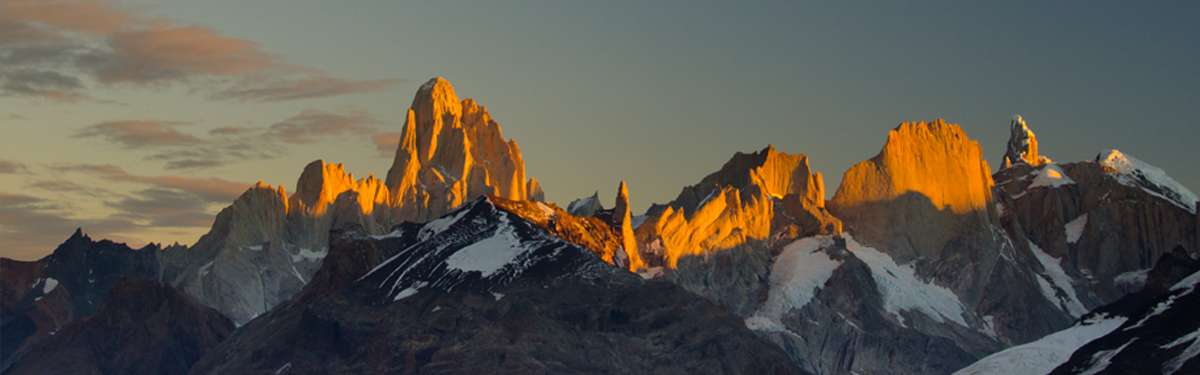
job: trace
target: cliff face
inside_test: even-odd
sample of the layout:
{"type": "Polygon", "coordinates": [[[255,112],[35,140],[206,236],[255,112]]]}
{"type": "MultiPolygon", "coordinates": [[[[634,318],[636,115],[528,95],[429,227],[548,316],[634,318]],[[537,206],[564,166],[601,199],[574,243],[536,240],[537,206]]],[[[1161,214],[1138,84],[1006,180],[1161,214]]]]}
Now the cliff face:
{"type": "Polygon", "coordinates": [[[526,181],[524,167],[519,148],[514,141],[505,141],[496,122],[492,120],[485,107],[478,105],[471,99],[459,100],[450,84],[441,78],[435,78],[423,85],[418,92],[408,113],[395,159],[386,179],[386,185],[392,192],[393,222],[407,221],[422,222],[430,220],[485,194],[490,194],[509,199],[524,200],[541,196],[540,187],[532,180],[526,181]]]}
{"type": "Polygon", "coordinates": [[[934,259],[951,239],[989,225],[994,219],[991,191],[993,183],[988,166],[978,143],[968,138],[959,126],[938,119],[934,122],[904,123],[890,132],[887,143],[877,156],[854,165],[846,173],[830,204],[830,209],[836,217],[841,218],[860,241],[883,250],[904,263],[920,257],[934,259]]]}
{"type": "Polygon", "coordinates": [[[650,266],[675,267],[682,256],[699,255],[730,248],[752,241],[766,241],[774,233],[785,231],[791,236],[841,233],[841,222],[825,211],[823,179],[819,173],[812,173],[809,168],[807,156],[781,153],[769,146],[758,152],[750,154],[738,153],[718,171],[705,177],[699,184],[686,187],[675,200],[666,205],[658,205],[651,207],[646,221],[635,230],[643,258],[650,266]]]}

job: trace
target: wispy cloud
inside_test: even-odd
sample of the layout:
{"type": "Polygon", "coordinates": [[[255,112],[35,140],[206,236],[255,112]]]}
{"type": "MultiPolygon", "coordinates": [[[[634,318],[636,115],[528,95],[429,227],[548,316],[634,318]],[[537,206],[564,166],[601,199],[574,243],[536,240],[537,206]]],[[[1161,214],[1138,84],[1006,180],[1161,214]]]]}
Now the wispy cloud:
{"type": "Polygon", "coordinates": [[[4,0],[0,5],[0,93],[59,101],[88,100],[85,80],[104,85],[155,85],[179,83],[200,83],[215,90],[210,98],[252,101],[275,101],[313,98],[387,90],[401,81],[396,79],[354,80],[332,77],[319,70],[286,62],[282,56],[264,51],[255,42],[222,35],[214,30],[197,26],[175,26],[171,20],[147,16],[139,9],[120,6],[111,1],[91,0],[4,0]]]}
{"type": "Polygon", "coordinates": [[[173,189],[195,195],[206,202],[227,204],[233,201],[252,185],[248,183],[230,181],[218,178],[194,178],[178,176],[141,176],[131,174],[119,167],[111,165],[81,164],[51,166],[51,169],[59,171],[70,171],[87,173],[102,177],[111,181],[139,183],[149,185],[159,189],[173,189]]]}
{"type": "Polygon", "coordinates": [[[387,158],[394,157],[398,149],[401,136],[401,132],[383,132],[372,135],[372,141],[379,153],[378,157],[387,158]]]}
{"type": "Polygon", "coordinates": [[[143,226],[158,227],[204,227],[211,226],[213,222],[213,216],[205,211],[209,205],[204,199],[198,199],[195,194],[173,190],[153,188],[139,191],[135,195],[113,202],[105,202],[106,205],[120,211],[112,217],[136,222],[143,226]]]}
{"type": "Polygon", "coordinates": [[[98,233],[105,237],[115,241],[136,244],[140,241],[132,237],[137,225],[125,218],[75,218],[65,208],[41,198],[20,194],[0,192],[0,238],[4,239],[3,252],[0,256],[24,260],[33,260],[48,254],[77,228],[82,228],[92,233],[98,233]]]}
{"type": "Polygon", "coordinates": [[[309,109],[296,116],[270,126],[265,134],[266,138],[275,139],[283,142],[296,144],[311,143],[318,139],[331,136],[354,135],[364,136],[374,131],[374,126],[382,122],[369,114],[361,111],[354,111],[345,115],[324,112],[317,110],[309,109]]]}
{"type": "Polygon", "coordinates": [[[0,174],[13,174],[28,173],[28,169],[26,165],[22,163],[10,160],[6,160],[0,159],[0,174]]]}
{"type": "Polygon", "coordinates": [[[80,184],[73,181],[62,179],[57,179],[53,180],[39,180],[28,184],[27,187],[37,189],[55,192],[74,193],[94,197],[111,196],[115,194],[106,189],[80,184]]]}
{"type": "Polygon", "coordinates": [[[151,146],[178,145],[194,145],[202,141],[198,138],[179,131],[173,127],[183,123],[177,122],[149,121],[111,121],[88,126],[78,131],[73,137],[79,138],[92,137],[101,137],[111,142],[118,143],[130,148],[139,148],[151,146]]]}
{"type": "MultiPolygon", "coordinates": [[[[164,169],[173,170],[216,167],[248,160],[260,160],[274,158],[287,153],[286,144],[308,144],[333,139],[359,139],[371,142],[383,151],[383,146],[374,134],[383,122],[367,111],[352,107],[336,112],[329,112],[313,109],[307,109],[296,115],[266,127],[225,126],[209,130],[206,136],[196,136],[185,132],[184,122],[149,120],[133,120],[111,121],[86,126],[74,132],[73,137],[100,139],[128,149],[152,150],[145,160],[165,162],[164,169]]],[[[394,143],[387,152],[395,153],[394,143]]]]}

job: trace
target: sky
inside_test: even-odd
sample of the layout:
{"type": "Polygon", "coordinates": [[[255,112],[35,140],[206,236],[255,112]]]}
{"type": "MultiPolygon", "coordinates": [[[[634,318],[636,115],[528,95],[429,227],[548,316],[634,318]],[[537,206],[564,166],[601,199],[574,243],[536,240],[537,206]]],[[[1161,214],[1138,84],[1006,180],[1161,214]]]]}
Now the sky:
{"type": "Polygon", "coordinates": [[[1200,2],[1125,2],[1053,3],[1026,1],[978,2],[636,1],[366,1],[0,0],[0,256],[29,261],[46,255],[80,227],[93,238],[108,238],[138,248],[149,242],[192,244],[209,229],[216,213],[258,180],[292,191],[305,164],[318,159],[343,165],[357,177],[386,176],[408,107],[417,88],[431,77],[446,77],[461,98],[475,98],[520,146],[528,175],[539,179],[548,199],[561,205],[596,192],[610,208],[621,180],[627,181],[634,213],[673,199],[682,188],[719,169],[734,153],[757,151],[772,143],[780,152],[808,154],[812,169],[822,173],[831,196],[849,166],[878,154],[890,130],[903,122],[947,119],[979,142],[991,167],[999,167],[1013,114],[1021,114],[1039,139],[1041,153],[1058,162],[1092,160],[1101,150],[1114,148],[1161,168],[1192,191],[1200,191],[1200,34],[1200,2]]]}

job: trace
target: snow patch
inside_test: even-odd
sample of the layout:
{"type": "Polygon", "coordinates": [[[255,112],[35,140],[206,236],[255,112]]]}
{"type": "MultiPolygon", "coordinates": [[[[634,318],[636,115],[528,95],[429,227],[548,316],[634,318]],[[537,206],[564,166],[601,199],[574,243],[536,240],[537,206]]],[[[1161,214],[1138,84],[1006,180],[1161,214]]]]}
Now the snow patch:
{"type": "Polygon", "coordinates": [[[823,287],[834,271],[841,266],[841,262],[830,259],[828,255],[819,249],[834,244],[831,236],[819,236],[799,239],[786,246],[773,265],[770,276],[770,287],[767,301],[754,315],[745,321],[748,328],[761,331],[783,331],[782,316],[791,310],[801,308],[810,302],[817,290],[823,287]]]}
{"type": "Polygon", "coordinates": [[[1108,334],[1121,326],[1128,319],[1124,317],[1109,317],[1105,314],[1098,315],[1064,330],[1053,333],[1033,342],[1012,347],[988,356],[953,374],[958,375],[995,374],[1016,375],[1047,374],[1060,365],[1066,362],[1075,351],[1089,342],[1108,334]]]}
{"type": "Polygon", "coordinates": [[[305,260],[312,262],[318,262],[322,260],[328,253],[328,249],[322,249],[322,251],[313,251],[307,248],[301,248],[299,252],[291,257],[293,262],[294,263],[299,262],[305,260]]]}
{"type": "Polygon", "coordinates": [[[1161,169],[1114,149],[1102,151],[1097,157],[1096,161],[1119,171],[1121,175],[1118,181],[1124,185],[1142,188],[1146,192],[1164,199],[1194,214],[1197,201],[1200,199],[1188,189],[1170,177],[1161,169]],[[1150,190],[1147,185],[1154,188],[1161,191],[1150,190]]]}
{"type": "Polygon", "coordinates": [[[381,235],[373,235],[371,236],[373,239],[380,240],[388,238],[400,237],[403,235],[403,231],[397,229],[387,234],[381,235]]]}
{"type": "Polygon", "coordinates": [[[1179,282],[1173,286],[1170,290],[1173,291],[1183,289],[1192,289],[1198,283],[1200,283],[1200,272],[1197,272],[1190,275],[1179,282]]]}
{"type": "Polygon", "coordinates": [[[1189,289],[1181,293],[1170,295],[1167,300],[1158,303],[1150,313],[1145,315],[1142,319],[1132,326],[1124,329],[1126,331],[1141,327],[1146,322],[1153,317],[1161,314],[1170,308],[1176,300],[1191,293],[1195,289],[1189,289]]]}
{"type": "Polygon", "coordinates": [[[1098,374],[1105,370],[1111,363],[1111,361],[1119,352],[1138,339],[1134,338],[1116,349],[1100,351],[1094,354],[1088,365],[1092,366],[1080,374],[1083,375],[1093,375],[1098,374]]]}
{"type": "Polygon", "coordinates": [[[886,310],[896,316],[903,326],[903,318],[899,315],[900,310],[919,311],[940,324],[948,319],[964,327],[968,326],[962,315],[966,309],[952,291],[944,287],[925,282],[917,278],[912,265],[898,266],[890,256],[875,249],[858,244],[851,236],[845,235],[848,249],[871,268],[873,278],[884,296],[886,310]]]}
{"type": "Polygon", "coordinates": [[[1041,290],[1047,299],[1067,312],[1074,317],[1079,317],[1088,312],[1079,300],[1072,284],[1072,279],[1065,273],[1060,264],[1061,260],[1047,254],[1031,241],[1029,241],[1029,246],[1045,270],[1045,274],[1037,278],[1041,290]],[[1060,290],[1064,295],[1058,295],[1060,290]]]}
{"type": "Polygon", "coordinates": [[[505,295],[503,293],[495,292],[490,293],[492,294],[496,301],[498,301],[502,299],[505,295]]]}
{"type": "Polygon", "coordinates": [[[1077,243],[1081,237],[1084,229],[1088,221],[1088,214],[1083,214],[1065,225],[1064,228],[1067,239],[1067,243],[1077,243]]]}
{"type": "Polygon", "coordinates": [[[52,278],[47,278],[43,287],[43,294],[48,294],[60,284],[56,279],[52,278]]]}
{"type": "Polygon", "coordinates": [[[400,300],[416,294],[419,288],[427,286],[429,284],[426,282],[419,282],[407,288],[402,290],[394,297],[393,301],[398,301],[400,300]]]}
{"type": "Polygon", "coordinates": [[[447,229],[465,215],[470,210],[464,209],[460,209],[458,213],[453,216],[447,216],[428,222],[421,230],[418,235],[418,240],[423,241],[447,229]]]}
{"type": "MultiPolygon", "coordinates": [[[[457,251],[446,260],[447,268],[456,269],[466,272],[479,271],[483,277],[487,277],[500,270],[506,265],[514,261],[520,255],[530,250],[522,246],[520,241],[512,231],[510,226],[506,223],[499,226],[494,235],[488,238],[472,244],[457,251]]],[[[502,215],[502,221],[508,221],[502,215]]]]}
{"type": "Polygon", "coordinates": [[[1117,275],[1114,279],[1114,285],[1128,285],[1135,286],[1144,285],[1150,269],[1142,269],[1127,272],[1117,275]]]}
{"type": "Polygon", "coordinates": [[[1184,363],[1200,354],[1200,330],[1196,330],[1172,342],[1161,347],[1163,349],[1170,349],[1183,344],[1190,342],[1190,345],[1178,356],[1165,363],[1162,369],[1163,374],[1172,374],[1176,372],[1182,367],[1184,363]]]}
{"type": "Polygon", "coordinates": [[[263,245],[256,245],[252,246],[248,246],[242,247],[243,250],[258,251],[264,250],[263,249],[263,245]]]}
{"type": "Polygon", "coordinates": [[[213,265],[213,261],[211,261],[200,267],[198,271],[200,279],[201,278],[202,278],[209,274],[213,265]]]}
{"type": "Polygon", "coordinates": [[[1046,164],[1043,168],[1036,172],[1036,176],[1031,184],[1026,189],[1042,187],[1050,187],[1055,188],[1076,183],[1067,176],[1057,164],[1046,164]]]}

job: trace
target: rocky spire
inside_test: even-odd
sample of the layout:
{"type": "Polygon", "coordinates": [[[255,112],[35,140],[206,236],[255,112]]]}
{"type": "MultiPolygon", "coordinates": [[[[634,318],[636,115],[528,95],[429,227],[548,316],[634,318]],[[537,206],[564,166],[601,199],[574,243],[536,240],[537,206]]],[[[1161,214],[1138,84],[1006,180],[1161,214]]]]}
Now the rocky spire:
{"type": "Polygon", "coordinates": [[[640,258],[637,243],[632,226],[631,214],[629,208],[628,195],[629,193],[625,181],[622,180],[619,187],[612,218],[612,226],[618,232],[629,267],[630,271],[635,271],[640,268],[645,268],[645,265],[640,258]]]}
{"type": "Polygon", "coordinates": [[[435,218],[485,194],[493,194],[502,198],[523,200],[531,197],[526,190],[531,184],[527,182],[519,148],[514,141],[507,141],[502,137],[499,125],[492,120],[485,107],[477,105],[472,99],[459,100],[450,84],[440,77],[430,80],[419,89],[408,112],[401,139],[393,164],[384,183],[393,194],[391,205],[397,210],[392,220],[422,222],[435,218]]]}
{"type": "Polygon", "coordinates": [[[1004,157],[1003,168],[1008,168],[1015,164],[1025,163],[1034,166],[1039,166],[1051,162],[1049,159],[1038,154],[1038,143],[1036,137],[1032,131],[1027,127],[1025,122],[1020,115],[1014,115],[1010,127],[1011,132],[1004,157]]]}

